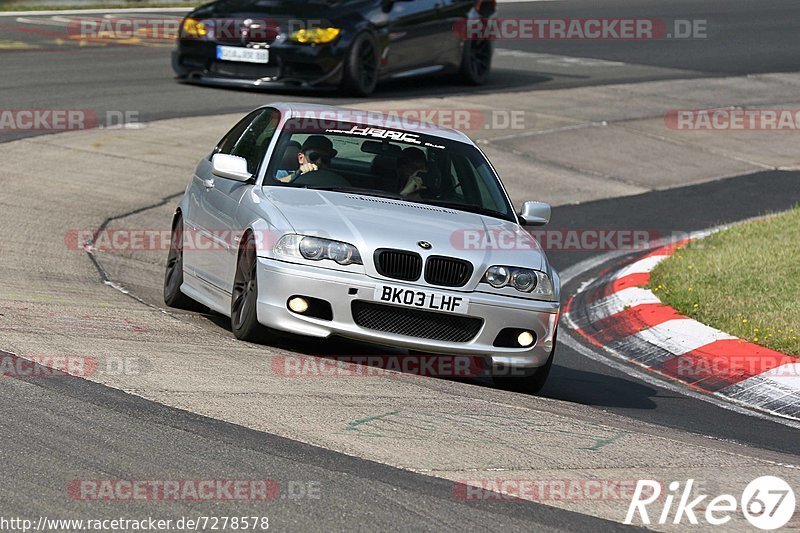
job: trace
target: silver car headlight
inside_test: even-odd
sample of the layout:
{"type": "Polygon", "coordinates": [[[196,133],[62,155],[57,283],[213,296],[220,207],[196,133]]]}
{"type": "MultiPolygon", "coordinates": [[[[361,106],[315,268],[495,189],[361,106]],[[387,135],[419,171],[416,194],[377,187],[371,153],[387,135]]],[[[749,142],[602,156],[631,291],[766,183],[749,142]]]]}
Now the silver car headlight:
{"type": "Polygon", "coordinates": [[[492,266],[488,268],[481,281],[490,285],[495,288],[500,289],[509,286],[514,288],[518,291],[532,294],[544,299],[552,299],[554,296],[552,282],[547,274],[541,271],[523,268],[506,266],[492,266]]]}
{"type": "Polygon", "coordinates": [[[282,237],[275,245],[274,250],[275,255],[294,258],[302,258],[313,261],[330,260],[344,266],[354,264],[363,264],[359,253],[356,247],[344,242],[321,238],[294,234],[290,234],[282,237]]]}

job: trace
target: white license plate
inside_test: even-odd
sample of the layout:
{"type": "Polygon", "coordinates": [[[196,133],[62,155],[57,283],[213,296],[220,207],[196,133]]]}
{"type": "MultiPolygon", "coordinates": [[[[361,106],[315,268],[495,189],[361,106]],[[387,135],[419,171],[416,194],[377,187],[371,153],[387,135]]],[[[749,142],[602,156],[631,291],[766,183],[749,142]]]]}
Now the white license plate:
{"type": "Polygon", "coordinates": [[[467,297],[433,291],[410,289],[386,285],[382,285],[375,288],[374,297],[375,301],[432,311],[443,311],[453,313],[464,314],[468,313],[469,301],[467,297]]]}
{"type": "Polygon", "coordinates": [[[227,46],[217,46],[217,59],[227,61],[243,62],[264,64],[269,63],[269,49],[257,49],[237,47],[227,46]]]}

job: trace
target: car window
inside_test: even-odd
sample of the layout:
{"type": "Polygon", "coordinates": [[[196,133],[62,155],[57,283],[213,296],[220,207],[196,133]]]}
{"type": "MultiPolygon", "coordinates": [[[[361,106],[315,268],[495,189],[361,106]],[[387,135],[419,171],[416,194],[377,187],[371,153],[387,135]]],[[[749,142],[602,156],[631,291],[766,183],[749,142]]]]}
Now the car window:
{"type": "Polygon", "coordinates": [[[499,188],[487,186],[487,178],[492,174],[485,160],[480,160],[477,168],[470,158],[456,155],[453,160],[454,181],[453,186],[454,199],[467,203],[477,203],[490,209],[495,210],[500,209],[504,202],[504,196],[499,188]]]}
{"type": "Polygon", "coordinates": [[[245,130],[261,112],[261,110],[256,110],[245,117],[236,124],[220,141],[214,151],[216,153],[231,154],[233,149],[245,130]]]}
{"type": "Polygon", "coordinates": [[[256,175],[258,171],[259,166],[274,135],[279,121],[279,111],[270,108],[255,111],[237,124],[220,142],[215,152],[238,156],[246,159],[249,173],[256,175]]]}
{"type": "Polygon", "coordinates": [[[247,160],[248,170],[250,173],[255,175],[258,171],[259,165],[265,154],[271,140],[277,128],[278,122],[278,112],[273,109],[265,109],[260,113],[244,131],[231,150],[231,155],[242,157],[247,160]]]}

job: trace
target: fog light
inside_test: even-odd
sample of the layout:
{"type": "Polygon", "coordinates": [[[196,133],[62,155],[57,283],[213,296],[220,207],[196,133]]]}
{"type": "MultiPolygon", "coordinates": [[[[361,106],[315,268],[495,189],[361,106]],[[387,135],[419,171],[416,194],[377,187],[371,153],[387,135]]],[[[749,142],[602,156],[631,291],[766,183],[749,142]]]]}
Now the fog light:
{"type": "Polygon", "coordinates": [[[518,344],[522,347],[527,347],[533,344],[534,340],[534,337],[532,333],[527,331],[522,331],[517,338],[518,344]]]}
{"type": "Polygon", "coordinates": [[[304,313],[308,310],[309,306],[308,302],[304,298],[296,297],[291,299],[288,303],[289,307],[292,311],[300,314],[304,313]]]}

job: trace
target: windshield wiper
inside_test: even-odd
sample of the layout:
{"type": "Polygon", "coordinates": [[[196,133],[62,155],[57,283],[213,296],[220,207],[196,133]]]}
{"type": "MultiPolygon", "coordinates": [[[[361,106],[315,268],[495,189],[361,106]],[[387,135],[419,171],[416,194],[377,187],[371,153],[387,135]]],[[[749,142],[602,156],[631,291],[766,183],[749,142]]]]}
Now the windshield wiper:
{"type": "Polygon", "coordinates": [[[506,214],[493,210],[477,206],[455,202],[451,202],[436,200],[423,200],[422,203],[458,210],[464,211],[506,220],[513,220],[506,214]]]}
{"type": "Polygon", "coordinates": [[[335,192],[340,192],[358,194],[368,196],[382,197],[401,200],[410,201],[405,197],[398,194],[372,189],[367,189],[352,187],[332,187],[322,186],[306,185],[302,188],[335,192]]]}

